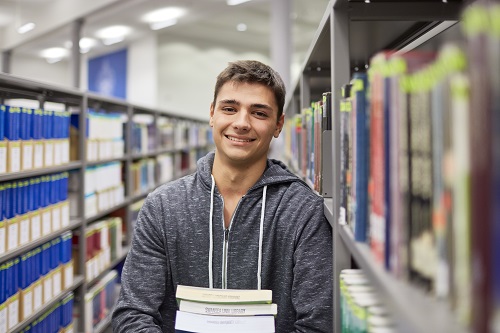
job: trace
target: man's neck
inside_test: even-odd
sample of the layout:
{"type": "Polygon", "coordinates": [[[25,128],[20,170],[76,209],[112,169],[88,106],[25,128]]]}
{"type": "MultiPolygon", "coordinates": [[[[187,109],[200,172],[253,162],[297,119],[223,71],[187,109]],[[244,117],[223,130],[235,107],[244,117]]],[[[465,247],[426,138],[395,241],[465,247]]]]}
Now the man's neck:
{"type": "Polygon", "coordinates": [[[262,175],[266,167],[266,161],[263,161],[262,165],[245,166],[241,166],[225,163],[220,160],[216,154],[212,170],[212,174],[219,190],[223,197],[228,196],[237,196],[241,197],[246,194],[249,189],[255,184],[262,175]]]}

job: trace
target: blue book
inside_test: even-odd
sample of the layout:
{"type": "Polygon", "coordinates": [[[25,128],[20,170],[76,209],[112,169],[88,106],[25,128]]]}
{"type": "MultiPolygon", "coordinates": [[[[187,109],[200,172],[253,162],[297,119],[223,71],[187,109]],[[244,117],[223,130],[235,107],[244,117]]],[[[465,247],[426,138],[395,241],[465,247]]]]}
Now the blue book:
{"type": "Polygon", "coordinates": [[[7,110],[8,106],[0,104],[0,141],[3,141],[5,138],[5,122],[7,110]]]}
{"type": "Polygon", "coordinates": [[[32,138],[35,140],[41,140],[43,136],[43,126],[44,114],[42,109],[35,109],[33,113],[32,120],[33,123],[32,128],[32,138]]]}
{"type": "Polygon", "coordinates": [[[28,194],[28,210],[31,212],[35,211],[38,208],[36,207],[35,206],[35,198],[36,192],[35,194],[36,189],[36,185],[35,187],[36,182],[36,178],[31,178],[29,179],[28,194]]]}
{"type": "Polygon", "coordinates": [[[5,210],[6,212],[5,205],[5,187],[3,183],[0,183],[0,221],[5,219],[5,210]]]}
{"type": "Polygon", "coordinates": [[[60,236],[61,238],[61,243],[60,252],[61,262],[64,264],[68,263],[71,259],[72,241],[72,233],[71,231],[67,231],[60,236]]]}
{"type": "Polygon", "coordinates": [[[12,183],[10,182],[6,182],[8,183],[4,183],[4,200],[5,202],[4,207],[5,209],[4,214],[6,219],[10,219],[14,217],[15,215],[13,210],[12,187],[12,183]]]}
{"type": "Polygon", "coordinates": [[[7,291],[6,281],[7,265],[5,262],[0,264],[0,305],[5,303],[7,299],[6,291],[7,291]]]}
{"type": "Polygon", "coordinates": [[[390,78],[386,77],[384,80],[384,115],[383,113],[384,121],[384,172],[385,216],[385,238],[384,249],[384,262],[386,269],[390,270],[391,221],[391,171],[390,167],[391,161],[391,154],[395,154],[396,152],[391,151],[391,138],[390,134],[391,118],[391,105],[389,102],[391,99],[390,78]]]}
{"type": "Polygon", "coordinates": [[[73,305],[74,301],[74,295],[73,293],[69,293],[61,302],[62,306],[62,310],[61,325],[64,328],[71,324],[72,322],[73,305]]]}
{"type": "Polygon", "coordinates": [[[32,130],[32,120],[33,110],[29,108],[24,108],[24,106],[21,110],[20,121],[20,139],[23,140],[29,140],[33,137],[31,136],[32,130]]]}
{"type": "Polygon", "coordinates": [[[29,286],[28,281],[29,274],[28,269],[29,264],[28,260],[29,256],[28,253],[21,255],[19,281],[19,287],[24,290],[25,289],[29,286]]]}
{"type": "Polygon", "coordinates": [[[355,189],[355,205],[354,209],[355,213],[355,225],[354,236],[356,241],[366,242],[367,238],[368,216],[368,186],[369,164],[369,124],[368,120],[369,114],[368,103],[366,95],[368,82],[366,73],[355,73],[353,76],[351,95],[355,100],[355,108],[351,112],[355,112],[356,132],[356,144],[355,155],[356,162],[354,171],[356,180],[355,189]]]}
{"type": "Polygon", "coordinates": [[[59,236],[51,241],[50,258],[50,270],[54,270],[55,269],[59,266],[60,262],[60,256],[61,248],[60,250],[61,240],[59,236]]]}
{"type": "Polygon", "coordinates": [[[38,247],[33,250],[33,259],[32,263],[33,267],[32,266],[33,281],[35,282],[39,280],[42,276],[42,247],[38,247]]]}
{"type": "Polygon", "coordinates": [[[50,270],[50,250],[51,246],[50,242],[48,242],[42,245],[41,260],[41,272],[42,276],[44,276],[48,274],[50,270]]]}

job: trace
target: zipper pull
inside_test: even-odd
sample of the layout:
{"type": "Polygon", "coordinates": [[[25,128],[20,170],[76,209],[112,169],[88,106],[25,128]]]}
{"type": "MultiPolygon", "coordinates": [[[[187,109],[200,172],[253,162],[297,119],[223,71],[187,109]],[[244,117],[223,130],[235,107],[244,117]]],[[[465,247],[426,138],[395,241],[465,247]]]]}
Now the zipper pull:
{"type": "Polygon", "coordinates": [[[228,239],[229,234],[229,230],[227,227],[224,232],[225,234],[225,235],[224,237],[226,242],[228,239]]]}

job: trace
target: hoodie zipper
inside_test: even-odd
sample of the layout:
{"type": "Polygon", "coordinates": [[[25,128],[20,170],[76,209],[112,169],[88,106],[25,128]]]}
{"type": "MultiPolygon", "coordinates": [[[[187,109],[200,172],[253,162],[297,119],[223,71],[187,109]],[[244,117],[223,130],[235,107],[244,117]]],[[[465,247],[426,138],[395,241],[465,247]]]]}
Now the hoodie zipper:
{"type": "MultiPolygon", "coordinates": [[[[238,202],[237,206],[236,206],[231,218],[231,220],[228,228],[224,228],[224,234],[223,255],[223,259],[222,280],[222,289],[227,289],[227,272],[228,250],[228,243],[230,230],[234,219],[234,217],[237,211],[241,201],[245,196],[243,196],[238,202]]],[[[223,213],[224,211],[224,200],[222,200],[223,202],[223,213]]]]}

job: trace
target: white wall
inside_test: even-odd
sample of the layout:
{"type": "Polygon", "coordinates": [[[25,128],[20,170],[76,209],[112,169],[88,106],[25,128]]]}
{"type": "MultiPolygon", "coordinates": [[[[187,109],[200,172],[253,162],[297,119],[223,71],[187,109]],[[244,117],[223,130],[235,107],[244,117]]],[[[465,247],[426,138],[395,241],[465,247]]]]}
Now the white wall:
{"type": "Polygon", "coordinates": [[[18,55],[15,52],[11,58],[11,73],[14,75],[24,77],[32,80],[44,82],[57,85],[62,85],[70,88],[72,84],[71,77],[71,69],[68,61],[61,61],[53,64],[49,64],[43,59],[39,57],[32,57],[24,55],[18,55]]]}
{"type": "Polygon", "coordinates": [[[140,105],[153,108],[158,108],[158,62],[157,39],[155,34],[142,38],[128,47],[128,56],[127,69],[128,73],[127,84],[127,99],[131,104],[140,105]]]}
{"type": "Polygon", "coordinates": [[[179,39],[173,39],[166,34],[159,37],[158,54],[158,106],[174,113],[184,114],[204,120],[208,120],[210,104],[213,99],[213,92],[217,75],[227,66],[228,62],[240,59],[255,59],[270,65],[269,55],[229,47],[213,46],[204,41],[179,39]]]}

